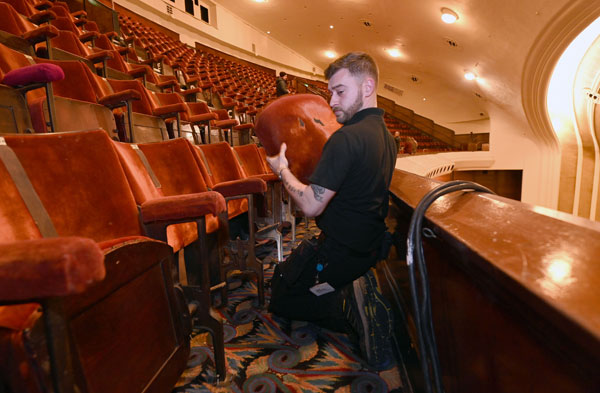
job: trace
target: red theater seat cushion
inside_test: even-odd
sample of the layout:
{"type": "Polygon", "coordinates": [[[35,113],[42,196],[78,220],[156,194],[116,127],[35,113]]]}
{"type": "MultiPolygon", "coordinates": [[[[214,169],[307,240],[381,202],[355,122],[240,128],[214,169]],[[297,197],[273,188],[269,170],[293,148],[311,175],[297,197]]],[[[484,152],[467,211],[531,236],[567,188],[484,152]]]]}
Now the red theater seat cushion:
{"type": "Polygon", "coordinates": [[[303,183],[308,184],[308,178],[313,172],[321,156],[322,149],[329,137],[341,127],[328,104],[322,97],[311,94],[295,94],[283,96],[275,100],[265,107],[258,117],[254,130],[269,156],[279,154],[281,143],[286,143],[287,147],[286,155],[291,172],[303,183]]]}
{"type": "Polygon", "coordinates": [[[28,85],[34,83],[47,83],[64,79],[65,75],[63,71],[59,66],[52,64],[36,64],[24,67],[7,72],[2,80],[2,83],[12,87],[28,85]]]}

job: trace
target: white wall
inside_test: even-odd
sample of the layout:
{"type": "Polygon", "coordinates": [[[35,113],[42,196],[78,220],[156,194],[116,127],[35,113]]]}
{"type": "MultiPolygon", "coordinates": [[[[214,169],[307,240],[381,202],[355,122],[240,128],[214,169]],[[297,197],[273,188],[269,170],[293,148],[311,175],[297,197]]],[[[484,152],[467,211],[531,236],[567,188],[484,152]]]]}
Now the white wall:
{"type": "Polygon", "coordinates": [[[131,11],[155,22],[170,30],[179,33],[181,41],[193,47],[197,42],[245,60],[274,69],[278,71],[283,70],[292,74],[309,78],[315,78],[313,67],[318,75],[324,71],[299,54],[249,24],[226,9],[216,4],[214,6],[216,21],[212,20],[210,25],[201,20],[198,13],[194,16],[186,13],[184,0],[169,1],[157,0],[117,0],[114,2],[131,11]],[[166,10],[168,5],[173,6],[173,14],[169,15],[166,10]],[[255,49],[253,53],[253,43],[255,49]]]}

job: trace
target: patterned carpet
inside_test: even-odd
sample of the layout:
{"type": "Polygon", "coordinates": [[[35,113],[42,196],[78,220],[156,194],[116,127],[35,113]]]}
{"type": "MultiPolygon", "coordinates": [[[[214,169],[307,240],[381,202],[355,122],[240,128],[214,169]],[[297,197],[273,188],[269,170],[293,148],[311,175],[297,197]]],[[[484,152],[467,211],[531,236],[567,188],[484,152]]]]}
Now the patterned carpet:
{"type": "MultiPolygon", "coordinates": [[[[192,353],[187,369],[183,374],[173,392],[180,393],[215,392],[252,392],[256,393],[285,392],[390,392],[399,393],[404,392],[401,376],[401,367],[397,366],[381,372],[372,372],[365,368],[359,354],[358,346],[345,335],[320,328],[311,323],[282,319],[256,307],[257,303],[255,282],[230,283],[229,303],[226,308],[217,310],[224,323],[228,376],[226,381],[216,384],[211,347],[207,344],[207,334],[195,330],[192,340],[192,353]]],[[[262,247],[257,253],[264,262],[267,303],[270,291],[268,283],[275,267],[270,261],[276,261],[276,251],[273,243],[262,247]]],[[[307,228],[304,224],[298,225],[296,244],[305,237],[319,232],[312,220],[307,228]]],[[[292,248],[291,235],[287,234],[284,240],[284,255],[289,255],[292,248]]]]}

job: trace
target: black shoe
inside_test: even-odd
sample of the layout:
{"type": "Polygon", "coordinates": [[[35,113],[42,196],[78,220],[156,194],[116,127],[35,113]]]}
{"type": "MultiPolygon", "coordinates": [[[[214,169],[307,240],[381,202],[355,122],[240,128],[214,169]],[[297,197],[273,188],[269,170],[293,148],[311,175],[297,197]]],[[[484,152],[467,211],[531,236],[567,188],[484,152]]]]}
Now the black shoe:
{"type": "Polygon", "coordinates": [[[358,338],[361,353],[370,368],[374,370],[383,370],[391,368],[395,363],[394,356],[391,348],[392,316],[391,308],[377,287],[377,282],[371,270],[344,289],[345,293],[344,312],[348,321],[358,338]]]}

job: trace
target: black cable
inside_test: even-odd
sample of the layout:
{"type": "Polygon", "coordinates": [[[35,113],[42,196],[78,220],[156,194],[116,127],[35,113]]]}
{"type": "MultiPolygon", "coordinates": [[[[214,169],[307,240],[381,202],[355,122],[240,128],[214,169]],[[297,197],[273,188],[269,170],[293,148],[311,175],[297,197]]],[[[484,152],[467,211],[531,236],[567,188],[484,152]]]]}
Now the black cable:
{"type": "Polygon", "coordinates": [[[457,180],[445,183],[427,193],[418,204],[413,213],[409,227],[407,239],[407,262],[409,274],[409,279],[418,343],[421,350],[421,365],[426,386],[427,393],[434,393],[430,372],[433,374],[433,381],[436,393],[443,393],[439,360],[433,325],[429,287],[429,283],[422,243],[422,225],[426,210],[440,197],[449,193],[461,190],[469,190],[490,193],[494,193],[485,187],[469,181],[457,180]],[[420,298],[418,295],[415,268],[416,262],[421,279],[420,298]]]}

